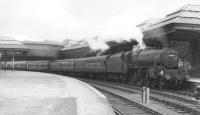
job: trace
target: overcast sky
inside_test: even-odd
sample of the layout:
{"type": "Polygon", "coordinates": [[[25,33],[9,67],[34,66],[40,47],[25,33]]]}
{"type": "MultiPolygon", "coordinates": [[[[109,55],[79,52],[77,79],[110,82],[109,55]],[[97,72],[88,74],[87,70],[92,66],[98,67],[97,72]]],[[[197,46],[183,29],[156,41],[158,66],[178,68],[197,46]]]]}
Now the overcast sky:
{"type": "Polygon", "coordinates": [[[14,37],[19,40],[51,40],[62,41],[67,38],[74,39],[78,39],[96,36],[107,38],[126,37],[130,37],[134,34],[136,25],[150,18],[158,18],[163,17],[173,11],[182,7],[187,4],[200,4],[200,0],[0,0],[0,35],[10,35],[14,37]]]}

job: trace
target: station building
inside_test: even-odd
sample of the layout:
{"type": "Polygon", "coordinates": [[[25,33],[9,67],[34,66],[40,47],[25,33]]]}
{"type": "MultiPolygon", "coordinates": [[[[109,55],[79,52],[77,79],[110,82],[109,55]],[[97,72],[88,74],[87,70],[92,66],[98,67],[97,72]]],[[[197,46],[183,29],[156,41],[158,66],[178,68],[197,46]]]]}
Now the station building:
{"type": "Polygon", "coordinates": [[[58,58],[58,57],[59,53],[58,55],[59,50],[63,49],[64,47],[64,45],[60,43],[47,42],[43,41],[44,42],[34,41],[22,41],[22,42],[26,47],[30,49],[27,53],[27,60],[42,60],[53,59],[51,60],[58,58]]]}
{"type": "Polygon", "coordinates": [[[83,45],[79,46],[76,46],[66,47],[60,50],[59,53],[59,57],[63,59],[67,58],[66,59],[78,58],[82,58],[83,57],[90,52],[90,47],[87,45],[83,45]]]}
{"type": "Polygon", "coordinates": [[[84,40],[76,41],[67,39],[63,42],[65,42],[65,47],[59,51],[59,58],[64,59],[80,58],[85,57],[91,50],[88,43],[86,43],[88,42],[84,40]]]}
{"type": "Polygon", "coordinates": [[[146,26],[144,24],[138,25],[141,27],[146,27],[144,28],[142,30],[144,35],[143,40],[147,46],[153,46],[162,48],[166,47],[170,47],[173,48],[178,51],[181,57],[192,63],[192,66],[194,71],[194,75],[193,76],[199,75],[200,73],[200,22],[200,5],[187,5],[167,15],[162,19],[159,20],[154,23],[147,23],[146,21],[146,26]]]}
{"type": "Polygon", "coordinates": [[[29,41],[19,41],[9,36],[0,36],[0,56],[2,61],[12,61],[13,59],[13,58],[17,61],[34,60],[51,60],[56,59],[58,58],[58,54],[59,50],[63,49],[65,47],[60,43],[47,42],[29,41]]]}

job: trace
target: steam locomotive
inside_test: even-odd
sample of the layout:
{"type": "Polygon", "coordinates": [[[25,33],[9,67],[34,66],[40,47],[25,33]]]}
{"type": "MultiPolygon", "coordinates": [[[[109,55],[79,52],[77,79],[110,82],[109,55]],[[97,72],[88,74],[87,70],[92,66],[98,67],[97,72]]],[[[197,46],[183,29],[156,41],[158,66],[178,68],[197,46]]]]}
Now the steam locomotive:
{"type": "Polygon", "coordinates": [[[175,50],[168,48],[162,49],[147,48],[143,49],[132,51],[116,53],[116,54],[107,55],[91,57],[75,59],[70,59],[50,61],[28,61],[16,62],[13,66],[11,61],[5,65],[1,64],[2,69],[12,69],[13,67],[17,70],[39,71],[60,72],[67,74],[72,73],[80,74],[83,76],[95,79],[99,79],[115,81],[123,83],[141,85],[141,86],[156,87],[162,88],[167,87],[181,87],[184,81],[186,81],[190,78],[191,64],[183,59],[180,59],[177,52],[175,50]]]}

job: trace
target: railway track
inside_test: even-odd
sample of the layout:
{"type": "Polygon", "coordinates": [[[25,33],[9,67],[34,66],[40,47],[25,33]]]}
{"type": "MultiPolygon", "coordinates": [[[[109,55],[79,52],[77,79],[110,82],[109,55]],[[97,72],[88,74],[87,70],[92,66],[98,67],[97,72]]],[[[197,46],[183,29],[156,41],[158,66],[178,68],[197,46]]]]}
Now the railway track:
{"type": "Polygon", "coordinates": [[[98,88],[96,89],[98,89],[106,96],[107,96],[109,101],[112,105],[114,109],[115,113],[119,114],[120,115],[142,115],[140,114],[145,115],[155,115],[153,114],[161,115],[158,112],[151,110],[148,108],[146,108],[136,103],[135,103],[128,99],[118,95],[112,92],[98,88]]]}
{"type": "MultiPolygon", "coordinates": [[[[161,89],[153,89],[151,88],[150,92],[153,94],[157,94],[167,97],[176,99],[182,101],[189,102],[187,103],[200,104],[197,101],[193,100],[194,96],[195,95],[191,92],[186,91],[182,91],[170,90],[162,89],[162,91],[159,90],[161,89]]],[[[142,90],[142,88],[137,86],[128,85],[116,83],[107,81],[102,81],[105,83],[118,86],[130,89],[140,91],[142,90]]],[[[100,81],[94,80],[92,81],[96,82],[94,81],[98,82],[100,81]]]]}
{"type": "Polygon", "coordinates": [[[120,112],[117,108],[113,107],[113,109],[116,115],[122,115],[124,114],[120,112]]]}
{"type": "MultiPolygon", "coordinates": [[[[178,90],[178,91],[176,90],[162,89],[162,91],[161,93],[160,91],[160,89],[154,88],[155,89],[151,88],[151,92],[156,92],[160,92],[160,94],[163,95],[174,96],[178,98],[178,97],[182,98],[186,98],[190,99],[194,97],[194,93],[193,93],[194,91],[190,90],[192,89],[188,90],[180,90],[182,91],[178,90]]],[[[126,87],[135,89],[139,90],[143,89],[139,86],[136,86],[123,84],[114,82],[107,81],[103,81],[103,82],[115,85],[126,87]]],[[[68,74],[68,76],[74,77],[79,79],[88,80],[92,80],[87,78],[82,78],[80,75],[68,74]]],[[[97,81],[97,82],[100,80],[94,80],[93,78],[93,81],[97,81]]]]}
{"type": "MultiPolygon", "coordinates": [[[[191,90],[191,87],[190,89],[182,90],[172,90],[166,89],[162,89],[163,94],[164,92],[169,94],[183,97],[190,97],[190,98],[194,97],[194,95],[193,86],[191,90]]],[[[154,91],[158,91],[161,89],[155,89],[157,88],[153,89],[154,91]]]]}
{"type": "MultiPolygon", "coordinates": [[[[153,94],[166,97],[174,99],[181,101],[186,102],[193,104],[199,104],[197,101],[193,100],[194,96],[194,94],[190,92],[179,91],[167,90],[162,90],[162,91],[158,89],[152,89],[149,91],[153,94]]],[[[123,87],[127,89],[128,87],[128,89],[132,89],[136,90],[140,92],[142,89],[143,88],[139,87],[127,85],[115,83],[108,83],[110,84],[123,87]]]]}
{"type": "MultiPolygon", "coordinates": [[[[151,90],[150,95],[150,101],[153,106],[158,105],[162,108],[161,109],[160,111],[164,111],[164,114],[186,114],[186,115],[190,114],[195,115],[199,115],[200,113],[200,105],[198,102],[191,99],[192,97],[187,96],[183,94],[178,94],[177,92],[173,94],[166,91],[151,90]]],[[[103,87],[103,89],[116,90],[116,92],[117,92],[124,95],[131,96],[132,99],[141,101],[141,88],[132,86],[130,86],[119,84],[107,82],[102,82],[87,80],[84,79],[83,81],[88,83],[94,86],[94,87],[101,88],[103,87]]]]}

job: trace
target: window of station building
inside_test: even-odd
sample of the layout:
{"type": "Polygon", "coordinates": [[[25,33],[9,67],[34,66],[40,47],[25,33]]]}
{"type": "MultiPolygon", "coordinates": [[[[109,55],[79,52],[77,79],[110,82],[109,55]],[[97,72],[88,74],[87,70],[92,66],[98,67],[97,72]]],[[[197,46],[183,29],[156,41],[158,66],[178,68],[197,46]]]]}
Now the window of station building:
{"type": "Polygon", "coordinates": [[[49,50],[58,50],[62,48],[61,46],[51,45],[48,46],[49,50]]]}
{"type": "Polygon", "coordinates": [[[48,49],[48,45],[44,44],[34,44],[29,46],[31,47],[29,48],[36,49],[40,49],[45,50],[43,49],[48,49]]]}
{"type": "Polygon", "coordinates": [[[48,50],[58,50],[63,48],[62,46],[47,44],[24,44],[31,49],[35,49],[48,50]]]}

